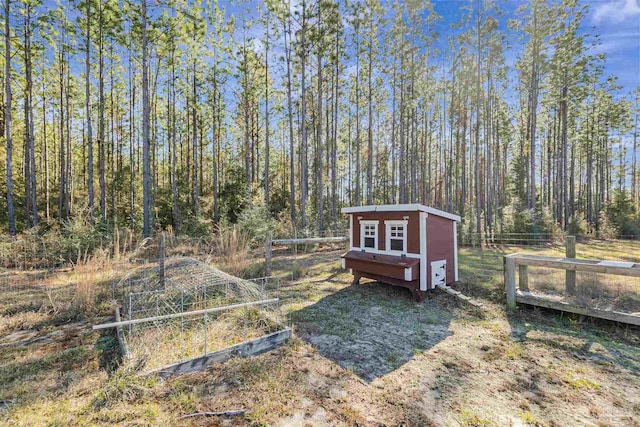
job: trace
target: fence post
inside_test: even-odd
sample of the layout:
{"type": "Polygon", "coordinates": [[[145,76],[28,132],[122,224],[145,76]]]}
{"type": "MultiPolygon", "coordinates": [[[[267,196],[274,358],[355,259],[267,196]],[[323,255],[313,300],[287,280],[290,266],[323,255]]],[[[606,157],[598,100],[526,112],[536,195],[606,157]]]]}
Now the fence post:
{"type": "Polygon", "coordinates": [[[504,256],[504,277],[505,287],[507,299],[507,305],[508,309],[515,309],[516,305],[515,296],[516,289],[515,278],[515,259],[512,257],[516,254],[504,256]]]}
{"type": "MultiPolygon", "coordinates": [[[[575,294],[576,288],[576,271],[570,270],[566,270],[565,275],[565,292],[570,295],[575,294]]],[[[576,241],[575,236],[566,236],[565,242],[566,246],[566,258],[576,258],[576,241]]]]}
{"type": "Polygon", "coordinates": [[[160,243],[159,266],[159,270],[160,284],[163,289],[165,286],[165,257],[166,253],[165,242],[165,235],[163,231],[160,236],[160,243]]]}
{"type": "Polygon", "coordinates": [[[265,246],[265,276],[267,277],[271,275],[272,250],[272,244],[271,233],[268,233],[266,237],[265,246]]]}
{"type": "Polygon", "coordinates": [[[114,258],[117,262],[120,258],[120,236],[118,227],[116,226],[114,232],[115,230],[114,237],[114,258]]]}
{"type": "Polygon", "coordinates": [[[529,291],[528,282],[528,266],[526,265],[518,265],[519,290],[522,291],[527,292],[529,291]]]}

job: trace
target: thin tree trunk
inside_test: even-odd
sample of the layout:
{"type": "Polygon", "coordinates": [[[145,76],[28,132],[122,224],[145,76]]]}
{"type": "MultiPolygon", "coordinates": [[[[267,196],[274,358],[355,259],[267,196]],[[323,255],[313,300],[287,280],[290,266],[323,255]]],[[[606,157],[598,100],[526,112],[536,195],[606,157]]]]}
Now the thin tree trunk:
{"type": "Polygon", "coordinates": [[[106,190],[105,167],[105,127],[104,106],[105,102],[104,95],[104,60],[103,37],[103,24],[102,20],[103,12],[101,5],[98,12],[99,18],[98,24],[99,28],[99,38],[98,42],[99,48],[99,106],[99,124],[98,122],[99,130],[99,174],[100,196],[100,208],[101,218],[104,222],[106,218],[106,190]]]}
{"type": "Polygon", "coordinates": [[[67,214],[68,210],[67,199],[67,184],[66,177],[67,169],[66,164],[65,141],[65,102],[64,93],[65,62],[64,52],[65,48],[64,43],[64,37],[62,37],[60,49],[59,66],[59,93],[60,97],[59,138],[60,138],[59,145],[59,193],[58,214],[58,218],[63,221],[68,219],[67,214]]]}
{"type": "Polygon", "coordinates": [[[356,195],[356,205],[361,206],[361,197],[362,193],[361,188],[361,168],[360,163],[361,157],[360,125],[359,94],[360,96],[359,85],[360,72],[359,65],[360,62],[359,57],[360,51],[359,38],[359,34],[356,32],[356,51],[355,55],[356,65],[355,86],[355,90],[356,106],[355,104],[356,136],[355,140],[356,148],[356,153],[355,176],[356,183],[355,187],[356,195]]]}
{"type": "Polygon", "coordinates": [[[301,179],[301,199],[300,204],[301,222],[302,228],[306,228],[306,208],[308,192],[307,150],[306,110],[306,48],[306,18],[307,13],[306,6],[306,0],[302,0],[302,17],[301,40],[301,54],[300,58],[301,64],[301,118],[300,122],[302,139],[300,152],[301,154],[301,167],[300,171],[301,179]]]}
{"type": "Polygon", "coordinates": [[[199,211],[199,201],[198,178],[198,137],[197,114],[197,85],[196,74],[197,70],[196,65],[196,59],[193,60],[192,91],[192,143],[193,148],[192,153],[193,166],[192,173],[192,204],[194,213],[197,215],[199,211]]]}
{"type": "Polygon", "coordinates": [[[334,226],[334,232],[337,233],[337,180],[337,138],[338,126],[339,104],[339,63],[340,59],[339,52],[339,38],[336,32],[335,43],[335,60],[333,82],[334,89],[333,118],[332,152],[331,155],[331,181],[332,203],[332,222],[334,226]]]}
{"type": "Polygon", "coordinates": [[[368,140],[367,175],[367,204],[372,205],[373,203],[373,188],[372,190],[373,182],[373,125],[372,102],[372,75],[373,57],[372,48],[373,41],[371,31],[369,37],[368,64],[368,140]]]}
{"type": "Polygon", "coordinates": [[[322,63],[320,50],[320,47],[317,58],[318,76],[317,75],[318,85],[317,120],[317,152],[316,156],[318,160],[316,165],[317,169],[316,173],[317,185],[316,189],[318,204],[318,226],[320,236],[323,236],[324,228],[324,220],[323,197],[324,190],[323,181],[323,156],[322,125],[322,116],[323,112],[322,95],[323,94],[322,87],[323,82],[322,77],[322,63]]]}
{"type": "Polygon", "coordinates": [[[8,218],[9,232],[11,236],[16,236],[16,231],[13,196],[13,177],[11,119],[12,98],[11,85],[11,47],[10,12],[10,0],[5,0],[4,14],[5,22],[5,102],[4,120],[5,124],[6,158],[7,199],[8,218]]]}
{"type": "Polygon", "coordinates": [[[561,108],[562,115],[561,119],[562,123],[561,140],[562,148],[562,193],[563,195],[562,200],[564,224],[564,229],[567,230],[569,223],[569,218],[567,182],[568,177],[567,172],[567,153],[568,149],[567,132],[567,94],[568,90],[566,86],[562,86],[562,91],[561,100],[562,110],[561,108]]]}
{"type": "Polygon", "coordinates": [[[283,31],[284,35],[285,54],[287,74],[287,104],[288,114],[289,136],[289,154],[290,160],[289,186],[290,196],[290,215],[292,223],[295,225],[296,216],[295,213],[295,162],[294,139],[293,113],[292,92],[291,69],[291,30],[290,17],[287,16],[284,22],[284,27],[283,31]],[[289,40],[287,40],[287,36],[289,36],[289,40]]]}
{"type": "Polygon", "coordinates": [[[268,62],[269,54],[269,15],[267,11],[266,30],[265,59],[265,133],[264,176],[264,189],[265,205],[268,211],[269,207],[270,194],[269,181],[269,151],[270,147],[269,138],[269,60],[268,62]]]}
{"type": "Polygon", "coordinates": [[[143,117],[142,121],[143,131],[143,236],[146,238],[151,236],[151,179],[150,156],[150,147],[149,116],[150,112],[149,95],[148,68],[148,47],[147,24],[147,9],[146,0],[142,0],[142,81],[143,103],[143,117]]]}
{"type": "Polygon", "coordinates": [[[481,80],[481,19],[480,2],[478,2],[477,29],[477,69],[476,92],[476,113],[475,146],[475,179],[476,225],[476,232],[479,236],[481,232],[481,210],[480,187],[480,102],[481,80]]]}
{"type": "Polygon", "coordinates": [[[89,218],[92,225],[95,219],[93,169],[93,141],[91,117],[90,77],[91,69],[90,60],[91,40],[90,31],[91,1],[86,2],[87,8],[86,46],[85,73],[85,94],[86,124],[87,135],[88,167],[88,177],[87,181],[88,189],[89,218]]]}
{"type": "MultiPolygon", "coordinates": [[[[177,178],[176,165],[177,161],[176,128],[176,120],[175,105],[176,101],[175,82],[175,41],[172,37],[171,64],[171,72],[170,93],[168,97],[170,105],[168,107],[168,111],[170,123],[169,128],[170,133],[169,138],[169,142],[171,149],[171,153],[170,166],[171,170],[172,204],[173,227],[178,232],[180,225],[178,197],[177,178]]],[[[214,180],[214,195],[216,190],[214,180]]],[[[216,172],[214,167],[214,173],[216,172]]]]}
{"type": "Polygon", "coordinates": [[[46,84],[43,78],[43,87],[42,98],[43,102],[42,111],[42,117],[43,121],[42,125],[43,135],[43,150],[44,158],[45,180],[45,211],[46,219],[50,220],[50,177],[49,154],[47,130],[47,107],[46,84]]]}
{"type": "Polygon", "coordinates": [[[32,226],[37,226],[38,219],[37,208],[37,200],[36,196],[37,192],[35,164],[35,141],[33,117],[33,106],[32,102],[33,96],[32,65],[31,42],[31,15],[32,5],[25,5],[24,36],[25,63],[26,81],[26,90],[24,103],[25,113],[25,132],[27,152],[25,154],[25,164],[26,178],[25,182],[27,202],[27,222],[32,226]]]}

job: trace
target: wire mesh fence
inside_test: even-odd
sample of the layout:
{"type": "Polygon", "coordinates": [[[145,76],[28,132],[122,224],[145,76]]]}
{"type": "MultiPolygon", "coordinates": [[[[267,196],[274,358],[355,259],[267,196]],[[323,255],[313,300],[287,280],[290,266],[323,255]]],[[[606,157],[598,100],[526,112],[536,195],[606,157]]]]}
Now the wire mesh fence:
{"type": "Polygon", "coordinates": [[[495,245],[514,246],[544,246],[553,244],[558,238],[550,233],[461,233],[460,237],[460,245],[473,247],[491,244],[495,245]]]}
{"type": "Polygon", "coordinates": [[[265,277],[249,280],[239,279],[192,258],[170,258],[165,261],[163,270],[159,265],[144,265],[133,270],[113,288],[114,296],[119,303],[122,318],[126,324],[123,328],[124,340],[130,357],[150,370],[191,359],[281,330],[289,326],[289,321],[281,311],[278,299],[269,299],[269,294],[276,292],[279,285],[278,279],[265,277]]]}

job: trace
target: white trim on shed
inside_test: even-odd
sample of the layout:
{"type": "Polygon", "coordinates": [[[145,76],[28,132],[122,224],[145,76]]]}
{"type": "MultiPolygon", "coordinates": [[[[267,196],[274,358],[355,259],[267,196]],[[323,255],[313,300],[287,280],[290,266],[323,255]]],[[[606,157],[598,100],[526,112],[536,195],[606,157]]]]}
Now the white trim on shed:
{"type": "Polygon", "coordinates": [[[427,263],[427,247],[428,243],[427,236],[427,220],[428,214],[421,211],[419,215],[419,222],[420,244],[420,290],[425,292],[428,288],[427,263]]]}
{"type": "Polygon", "coordinates": [[[407,238],[408,230],[408,220],[384,220],[385,228],[385,239],[386,251],[393,255],[407,253],[408,237],[407,238]],[[393,250],[391,247],[391,239],[400,240],[400,238],[396,237],[392,237],[392,233],[401,232],[398,230],[392,231],[392,227],[399,227],[402,226],[402,230],[403,250],[393,250]]]}
{"type": "Polygon", "coordinates": [[[378,250],[379,240],[379,220],[359,220],[360,228],[360,245],[361,249],[368,250],[378,250]],[[365,247],[365,238],[372,237],[374,238],[374,244],[373,248],[369,247],[365,247]],[[374,226],[373,230],[376,233],[372,236],[366,236],[366,230],[367,226],[374,226]]]}
{"type": "Polygon", "coordinates": [[[341,213],[346,214],[350,214],[364,212],[383,212],[406,211],[419,211],[438,216],[458,222],[461,222],[461,217],[457,215],[447,212],[428,206],[420,204],[396,204],[394,205],[372,205],[349,207],[342,208],[341,213]]]}

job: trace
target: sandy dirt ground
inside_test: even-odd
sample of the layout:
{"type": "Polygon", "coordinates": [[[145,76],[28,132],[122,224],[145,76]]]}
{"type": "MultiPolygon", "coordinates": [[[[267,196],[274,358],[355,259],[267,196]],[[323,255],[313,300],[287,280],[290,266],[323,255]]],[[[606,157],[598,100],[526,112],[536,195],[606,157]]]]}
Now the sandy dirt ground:
{"type": "Polygon", "coordinates": [[[500,289],[500,269],[486,256],[462,249],[460,258],[480,267],[462,271],[463,291],[484,304],[480,310],[443,293],[431,293],[425,303],[417,304],[407,290],[371,282],[351,287],[351,276],[339,269],[339,251],[278,256],[273,268],[285,278],[276,293],[293,321],[294,337],[283,347],[256,357],[234,359],[201,372],[168,379],[140,378],[122,368],[109,375],[104,368],[113,357],[105,337],[89,330],[97,318],[55,316],[25,308],[25,301],[14,300],[11,307],[3,306],[0,321],[0,425],[152,425],[353,426],[640,426],[640,333],[637,328],[526,307],[507,313],[500,289]],[[180,419],[185,413],[246,409],[243,416],[180,419]]]}

